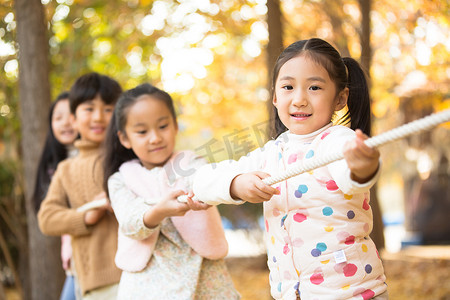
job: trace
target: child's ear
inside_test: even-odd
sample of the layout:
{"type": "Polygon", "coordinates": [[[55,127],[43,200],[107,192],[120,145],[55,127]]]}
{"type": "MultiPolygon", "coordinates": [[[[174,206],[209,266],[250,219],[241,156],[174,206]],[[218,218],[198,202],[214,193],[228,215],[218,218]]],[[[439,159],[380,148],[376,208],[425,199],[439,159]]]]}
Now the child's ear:
{"type": "Polygon", "coordinates": [[[341,91],[340,91],[338,96],[335,108],[335,111],[338,111],[344,108],[347,104],[348,97],[349,95],[349,91],[348,87],[346,87],[341,91]]]}
{"type": "Polygon", "coordinates": [[[125,148],[130,149],[131,149],[131,145],[126,135],[120,131],[118,131],[117,134],[120,142],[125,148]]]}
{"type": "Polygon", "coordinates": [[[273,104],[276,108],[277,104],[277,100],[276,95],[274,95],[272,101],[273,104]]]}

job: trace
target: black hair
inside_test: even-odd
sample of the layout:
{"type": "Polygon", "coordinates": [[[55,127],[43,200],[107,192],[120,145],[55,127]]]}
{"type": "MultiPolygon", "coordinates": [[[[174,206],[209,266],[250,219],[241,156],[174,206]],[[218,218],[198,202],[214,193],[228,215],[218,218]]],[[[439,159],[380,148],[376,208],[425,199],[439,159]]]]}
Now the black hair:
{"type": "MultiPolygon", "coordinates": [[[[362,130],[365,134],[370,135],[371,129],[371,115],[369,90],[366,76],[364,72],[357,61],[349,57],[342,58],[338,51],[334,47],[324,40],[316,38],[306,40],[302,40],[295,42],[287,47],[279,56],[275,64],[272,75],[271,92],[271,99],[274,99],[275,93],[275,87],[279,72],[282,66],[291,59],[303,55],[307,56],[326,69],[331,79],[335,82],[338,93],[346,87],[350,90],[347,102],[348,112],[339,120],[338,124],[348,124],[350,121],[350,128],[354,130],[358,128],[362,130]]],[[[274,123],[272,136],[276,137],[287,129],[280,119],[278,115],[276,107],[274,107],[274,123]]]]}
{"type": "Polygon", "coordinates": [[[81,104],[85,102],[93,99],[99,95],[104,103],[114,105],[122,91],[120,84],[115,80],[105,75],[103,75],[93,72],[80,76],[73,85],[70,90],[69,98],[70,100],[70,109],[72,114],[75,114],[77,107],[81,104]]]}
{"type": "Polygon", "coordinates": [[[67,147],[57,140],[52,129],[52,119],[55,107],[58,102],[69,99],[69,92],[62,92],[51,105],[50,107],[48,119],[48,129],[44,146],[41,155],[38,166],[33,196],[33,200],[35,212],[37,213],[43,200],[45,197],[53,174],[56,169],[58,163],[67,158],[68,154],[67,147]]]}
{"type": "Polygon", "coordinates": [[[120,131],[125,135],[125,127],[127,122],[128,112],[131,106],[132,106],[137,102],[139,97],[146,95],[150,96],[163,102],[169,110],[176,125],[177,122],[174,104],[172,98],[168,93],[150,84],[146,83],[124,92],[119,98],[115,106],[114,113],[108,127],[104,145],[104,156],[105,156],[103,164],[104,172],[103,188],[109,196],[107,182],[110,176],[117,172],[121,164],[133,159],[138,159],[132,149],[127,149],[121,144],[117,133],[120,131]]]}

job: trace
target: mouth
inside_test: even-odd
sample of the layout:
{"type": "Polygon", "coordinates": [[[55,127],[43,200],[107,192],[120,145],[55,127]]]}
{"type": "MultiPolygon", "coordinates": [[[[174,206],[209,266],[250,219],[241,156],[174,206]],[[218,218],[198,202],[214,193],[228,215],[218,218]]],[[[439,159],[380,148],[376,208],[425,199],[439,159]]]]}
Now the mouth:
{"type": "Polygon", "coordinates": [[[73,135],[74,134],[74,130],[64,130],[60,132],[62,133],[60,134],[65,135],[73,135]]]}
{"type": "Polygon", "coordinates": [[[312,116],[312,114],[302,113],[294,113],[289,115],[295,119],[303,120],[308,118],[308,117],[312,116]]]}
{"type": "Polygon", "coordinates": [[[153,148],[155,149],[150,149],[149,152],[157,152],[162,150],[166,147],[162,146],[164,147],[153,148]]]}
{"type": "Polygon", "coordinates": [[[102,134],[105,130],[105,128],[103,127],[91,127],[91,129],[94,133],[98,134],[102,134]]]}

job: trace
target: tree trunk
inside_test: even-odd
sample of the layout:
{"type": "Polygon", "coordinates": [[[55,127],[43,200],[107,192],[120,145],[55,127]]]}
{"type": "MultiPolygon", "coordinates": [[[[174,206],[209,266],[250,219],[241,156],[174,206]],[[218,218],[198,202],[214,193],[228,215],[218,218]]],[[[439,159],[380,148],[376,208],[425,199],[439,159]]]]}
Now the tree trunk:
{"type": "Polygon", "coordinates": [[[21,145],[24,177],[24,188],[29,240],[28,252],[21,248],[21,261],[28,261],[28,282],[25,295],[25,299],[58,299],[64,279],[64,274],[61,266],[59,238],[48,238],[40,234],[32,202],[32,192],[34,187],[36,170],[39,157],[45,138],[47,127],[47,116],[51,99],[50,92],[49,75],[48,42],[47,29],[44,10],[40,0],[15,0],[15,8],[17,23],[17,39],[19,46],[19,92],[22,141],[21,145]]]}
{"type": "Polygon", "coordinates": [[[333,40],[336,46],[342,57],[346,57],[350,56],[350,52],[348,46],[348,41],[347,36],[343,28],[343,19],[345,15],[343,9],[343,4],[341,0],[337,1],[338,0],[327,0],[319,2],[322,9],[326,14],[330,20],[331,25],[333,29],[333,40]]]}
{"type": "Polygon", "coordinates": [[[370,42],[371,28],[371,20],[370,16],[371,6],[371,0],[359,0],[359,2],[361,13],[361,29],[360,33],[361,55],[361,64],[364,69],[369,77],[370,81],[370,73],[369,73],[371,65],[372,54],[370,42]]]}
{"type": "MultiPolygon", "coordinates": [[[[272,83],[272,71],[276,61],[278,57],[283,50],[284,47],[283,42],[283,37],[282,14],[279,0],[267,0],[267,19],[269,38],[267,48],[267,68],[268,72],[267,81],[267,88],[270,94],[272,87],[271,88],[272,83]]],[[[271,121],[274,117],[273,112],[273,108],[272,99],[268,99],[267,104],[267,108],[271,121]]],[[[269,122],[268,127],[266,132],[270,135],[271,122],[269,122]]]]}
{"type": "MultiPolygon", "coordinates": [[[[371,47],[370,43],[371,25],[370,15],[371,7],[371,0],[359,0],[359,2],[361,13],[361,29],[360,33],[361,53],[361,65],[367,74],[369,83],[371,85],[370,73],[371,63],[371,47]]],[[[384,232],[384,228],[382,220],[382,214],[377,195],[377,183],[371,190],[371,197],[370,201],[373,213],[373,230],[371,234],[371,237],[379,250],[383,249],[385,247],[384,232]]],[[[372,114],[372,121],[374,117],[372,114]]]]}
{"type": "Polygon", "coordinates": [[[282,14],[279,0],[268,0],[267,3],[268,12],[267,13],[267,19],[269,38],[267,49],[267,64],[269,72],[268,71],[269,76],[268,85],[270,88],[271,73],[274,65],[279,55],[283,50],[283,37],[282,14]]]}
{"type": "Polygon", "coordinates": [[[0,299],[6,299],[5,288],[4,290],[3,285],[0,281],[0,299]]]}
{"type": "Polygon", "coordinates": [[[0,280],[0,299],[6,299],[6,294],[2,283],[0,280]]]}
{"type": "MultiPolygon", "coordinates": [[[[270,94],[272,90],[272,74],[275,63],[278,57],[284,49],[283,38],[283,30],[282,19],[283,17],[280,4],[280,0],[267,0],[267,19],[269,38],[267,48],[267,82],[266,86],[270,94]]],[[[267,102],[267,108],[269,119],[266,128],[267,138],[270,139],[272,134],[272,120],[274,117],[274,111],[272,102],[272,98],[269,98],[267,102]]],[[[267,261],[267,255],[264,255],[266,258],[267,261]]],[[[270,296],[270,290],[269,293],[270,296]]]]}

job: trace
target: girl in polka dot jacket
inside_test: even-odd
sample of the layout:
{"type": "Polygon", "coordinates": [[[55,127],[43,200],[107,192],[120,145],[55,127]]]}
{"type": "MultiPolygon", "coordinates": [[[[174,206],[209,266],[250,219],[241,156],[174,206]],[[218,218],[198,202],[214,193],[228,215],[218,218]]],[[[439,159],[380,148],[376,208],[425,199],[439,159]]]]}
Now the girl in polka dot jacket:
{"type": "Polygon", "coordinates": [[[276,299],[388,299],[383,267],[376,248],[369,236],[373,226],[372,213],[369,203],[369,190],[378,178],[380,166],[378,150],[368,147],[363,142],[370,133],[370,108],[368,88],[364,73],[357,62],[350,58],[343,58],[328,42],[315,38],[296,42],[287,47],[277,60],[273,73],[272,98],[275,111],[275,129],[277,138],[237,161],[226,161],[213,165],[206,165],[198,170],[194,179],[193,192],[198,199],[209,204],[238,204],[246,201],[255,203],[264,202],[265,235],[270,275],[271,294],[276,299]],[[265,185],[261,180],[272,174],[279,174],[294,165],[315,157],[319,157],[333,151],[343,151],[345,159],[297,176],[272,186],[265,185]],[[336,123],[343,124],[351,123],[350,128],[332,123],[336,112],[345,108],[347,112],[336,123]]]}

